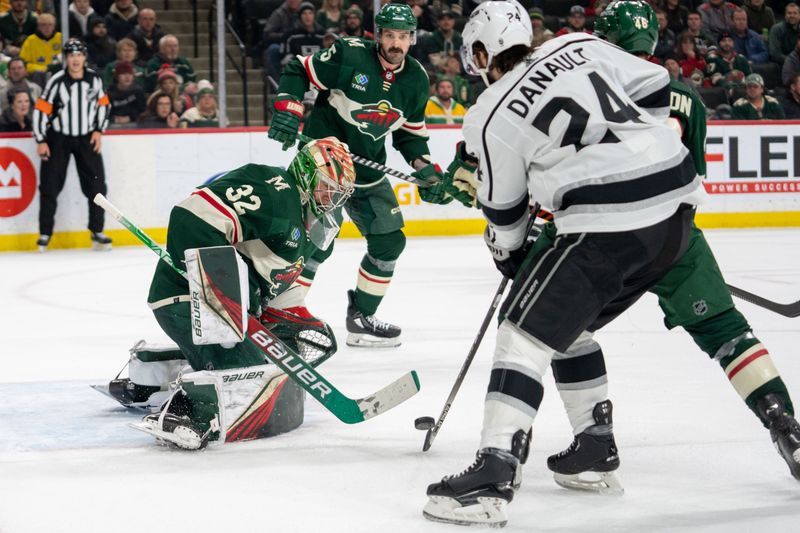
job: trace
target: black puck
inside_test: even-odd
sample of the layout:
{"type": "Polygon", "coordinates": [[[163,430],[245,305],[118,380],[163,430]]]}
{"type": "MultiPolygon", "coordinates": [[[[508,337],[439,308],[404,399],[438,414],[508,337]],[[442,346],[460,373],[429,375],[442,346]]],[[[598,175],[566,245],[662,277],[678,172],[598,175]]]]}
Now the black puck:
{"type": "Polygon", "coordinates": [[[426,416],[424,417],[420,417],[414,420],[414,425],[417,430],[427,431],[435,426],[435,421],[433,417],[426,416]]]}

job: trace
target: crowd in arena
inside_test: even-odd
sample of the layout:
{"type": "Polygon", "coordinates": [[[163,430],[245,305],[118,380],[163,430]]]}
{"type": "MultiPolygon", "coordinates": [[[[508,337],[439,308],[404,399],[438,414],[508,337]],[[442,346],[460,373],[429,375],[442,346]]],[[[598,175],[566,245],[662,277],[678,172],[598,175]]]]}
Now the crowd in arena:
{"type": "MultiPolygon", "coordinates": [[[[656,11],[659,23],[659,42],[651,60],[666,67],[672,77],[692,87],[707,104],[709,119],[800,119],[800,6],[781,0],[648,0],[656,11]]],[[[73,0],[69,5],[69,32],[87,42],[89,66],[101,74],[111,102],[110,128],[146,127],[151,128],[200,127],[221,125],[215,88],[208,80],[198,80],[189,59],[180,54],[179,39],[158,24],[156,10],[138,7],[133,0],[73,0]]],[[[374,38],[372,0],[236,0],[228,4],[232,19],[245,37],[254,60],[262,64],[267,85],[275,90],[283,67],[293,56],[310,54],[330,46],[338,37],[374,38]]],[[[31,131],[30,114],[50,74],[62,67],[60,21],[57,0],[0,0],[0,131],[31,131]]],[[[478,0],[407,0],[418,20],[417,42],[410,53],[426,68],[432,83],[425,117],[429,124],[459,124],[484,87],[480,78],[466,75],[459,54],[462,28],[478,0]]],[[[563,33],[592,31],[594,19],[607,6],[607,0],[522,0],[533,24],[534,46],[563,33]]],[[[315,94],[309,93],[305,103],[311,107],[315,94]]]]}
{"type": "MultiPolygon", "coordinates": [[[[659,23],[659,43],[651,60],[666,67],[673,78],[685,82],[699,94],[707,104],[710,119],[798,119],[800,113],[800,6],[780,0],[707,0],[648,0],[656,11],[659,23]]],[[[268,82],[277,82],[282,66],[295,54],[308,54],[328,46],[338,37],[372,37],[372,1],[365,0],[322,0],[320,4],[302,0],[245,0],[244,13],[258,3],[265,17],[248,30],[254,48],[261,52],[268,82]]],[[[426,113],[428,122],[434,124],[458,124],[484,86],[479,78],[466,76],[459,55],[462,40],[460,31],[478,2],[471,0],[407,0],[418,20],[417,42],[411,53],[427,69],[431,82],[431,95],[426,113]]],[[[536,0],[521,0],[533,22],[534,46],[564,33],[592,31],[594,19],[606,8],[607,0],[536,0]]]]}
{"type": "MultiPolygon", "coordinates": [[[[179,39],[158,24],[156,10],[137,7],[133,0],[73,0],[68,7],[70,37],[77,37],[85,42],[88,50],[88,66],[102,76],[104,87],[110,101],[109,128],[133,128],[216,127],[220,125],[215,87],[207,80],[197,80],[193,66],[180,52],[179,39]]],[[[50,76],[63,67],[61,25],[58,1],[38,0],[0,0],[0,132],[31,131],[31,113],[50,76]]]]}

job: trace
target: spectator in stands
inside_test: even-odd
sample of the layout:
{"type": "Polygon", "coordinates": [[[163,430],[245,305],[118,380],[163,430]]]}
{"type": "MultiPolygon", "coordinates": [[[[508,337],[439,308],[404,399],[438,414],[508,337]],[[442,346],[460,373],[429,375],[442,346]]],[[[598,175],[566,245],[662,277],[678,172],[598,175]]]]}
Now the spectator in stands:
{"type": "Polygon", "coordinates": [[[366,30],[363,25],[363,10],[355,5],[353,5],[347,9],[345,16],[345,26],[343,31],[341,34],[342,37],[360,37],[368,39],[374,39],[373,33],[366,30]]]}
{"type": "Polygon", "coordinates": [[[800,71],[800,35],[798,35],[795,48],[786,58],[782,67],[782,73],[781,77],[783,85],[788,87],[790,83],[791,78],[800,71]]]}
{"type": "Polygon", "coordinates": [[[785,62],[786,56],[794,50],[800,28],[800,7],[794,3],[790,3],[786,5],[784,21],[775,24],[770,30],[769,35],[769,53],[772,61],[781,65],[785,62]]]}
{"type": "Polygon", "coordinates": [[[174,103],[171,96],[160,91],[156,91],[147,99],[147,109],[143,115],[139,118],[138,125],[141,128],[177,128],[180,119],[174,108],[174,103]]]}
{"type": "Polygon", "coordinates": [[[13,89],[7,93],[7,106],[0,116],[0,132],[28,132],[32,131],[32,116],[31,95],[25,90],[17,90],[13,89]]]}
{"type": "Polygon", "coordinates": [[[462,70],[460,61],[458,57],[451,56],[446,59],[442,66],[443,78],[449,79],[453,83],[454,89],[454,99],[466,107],[474,103],[474,101],[470,84],[461,76],[462,70]]]}
{"type": "Polygon", "coordinates": [[[156,89],[161,92],[170,95],[174,109],[179,115],[185,111],[184,102],[180,95],[180,86],[178,76],[172,68],[165,64],[159,72],[157,78],[157,82],[156,89]]]}
{"type": "Polygon", "coordinates": [[[138,19],[138,23],[128,36],[137,46],[138,56],[137,65],[144,67],[151,58],[157,53],[160,40],[165,35],[163,31],[156,21],[156,14],[154,10],[147,8],[139,10],[138,19]]]}
{"type": "Polygon", "coordinates": [[[750,64],[746,57],[737,53],[734,48],[734,43],[733,36],[728,33],[723,33],[720,37],[718,50],[710,52],[706,58],[707,68],[706,75],[710,80],[712,85],[730,88],[736,85],[742,85],[747,75],[751,74],[751,69],[750,64]]]}
{"type": "Polygon", "coordinates": [[[733,105],[732,119],[737,120],[785,119],[785,115],[780,103],[775,98],[764,94],[764,82],[762,77],[758,74],[751,74],[746,77],[745,83],[746,85],[746,96],[737,100],[733,105]]]}
{"type": "Polygon", "coordinates": [[[418,50],[418,55],[422,63],[431,65],[436,68],[440,67],[448,57],[457,56],[460,52],[462,41],[461,33],[454,29],[455,21],[453,13],[449,11],[442,11],[438,17],[438,28],[434,31],[421,38],[417,46],[418,50]]]}
{"type": "Polygon", "coordinates": [[[316,22],[328,31],[338,33],[343,30],[345,19],[345,12],[342,6],[342,0],[323,0],[321,7],[316,17],[316,22]]]}
{"type": "MultiPolygon", "coordinates": [[[[220,127],[220,118],[218,114],[218,110],[216,94],[213,88],[205,87],[198,91],[196,103],[195,107],[189,109],[182,114],[180,118],[180,127],[186,128],[213,127],[220,127]]],[[[312,22],[316,23],[315,18],[312,22]]]]}
{"type": "Polygon", "coordinates": [[[88,60],[90,67],[99,72],[102,72],[106,65],[115,60],[117,43],[115,39],[108,34],[106,22],[103,18],[92,18],[89,22],[89,36],[85,39],[88,51],[88,60]]]}
{"type": "Polygon", "coordinates": [[[548,40],[554,38],[554,33],[544,26],[544,16],[541,8],[532,8],[529,12],[533,33],[532,47],[536,48],[548,40]]]}
{"type": "Polygon", "coordinates": [[[436,14],[431,7],[427,4],[427,0],[406,0],[406,3],[411,7],[412,11],[418,22],[417,25],[417,30],[420,37],[427,33],[435,31],[438,26],[437,18],[436,14]]]}
{"type": "Polygon", "coordinates": [[[316,22],[316,10],[314,6],[311,2],[303,2],[298,9],[299,23],[297,28],[286,33],[284,37],[283,46],[283,58],[281,62],[281,67],[290,60],[298,55],[304,56],[312,54],[322,49],[325,28],[316,22]]]}
{"type": "Polygon", "coordinates": [[[283,38],[285,33],[297,28],[299,21],[299,8],[302,0],[285,0],[281,6],[273,12],[267,21],[263,31],[262,45],[264,49],[262,60],[266,75],[272,78],[276,83],[280,76],[283,38]]]}
{"type": "Polygon", "coordinates": [[[74,0],[69,5],[69,28],[70,36],[77,37],[85,39],[89,32],[88,23],[90,18],[95,17],[99,17],[91,5],[90,0],[74,0]]]}
{"type": "Polygon", "coordinates": [[[705,55],[707,53],[708,47],[716,45],[717,39],[702,28],[702,19],[699,13],[694,11],[689,13],[687,20],[687,29],[686,33],[693,37],[698,51],[701,55],[705,55]]]}
{"type": "Polygon", "coordinates": [[[674,80],[685,84],[691,87],[693,86],[693,82],[689,79],[684,77],[682,71],[681,66],[676,56],[667,56],[664,61],[664,68],[670,73],[670,78],[674,80]]]}
{"type": "Polygon", "coordinates": [[[99,16],[104,17],[109,13],[110,8],[113,4],[115,0],[91,0],[92,5],[96,12],[99,16]]]}
{"type": "Polygon", "coordinates": [[[674,35],[679,35],[687,28],[689,11],[685,6],[681,5],[680,0],[665,0],[663,7],[667,20],[667,26],[674,35]]]}
{"type": "Polygon", "coordinates": [[[681,76],[690,86],[697,87],[705,86],[705,73],[707,69],[707,65],[705,60],[698,50],[695,39],[687,33],[683,33],[680,38],[675,59],[680,68],[681,76]]]}
{"type": "Polygon", "coordinates": [[[196,75],[192,66],[188,60],[184,57],[179,55],[179,42],[176,36],[171,34],[166,34],[159,40],[159,52],[152,57],[148,62],[146,68],[146,79],[145,90],[150,91],[154,90],[159,76],[159,72],[165,64],[171,68],[177,76],[178,85],[192,81],[196,81],[196,75]]]}
{"type": "Polygon", "coordinates": [[[556,36],[560,36],[568,33],[583,32],[589,32],[585,27],[586,20],[585,15],[585,9],[579,5],[573,5],[570,10],[567,20],[567,25],[556,32],[556,36]]]}
{"type": "Polygon", "coordinates": [[[7,102],[7,93],[13,89],[17,91],[23,90],[29,93],[32,101],[38,100],[42,93],[42,87],[36,83],[27,79],[28,75],[25,61],[19,57],[15,57],[10,60],[7,66],[7,73],[8,79],[6,83],[0,90],[0,102],[7,102]]]}
{"type": "Polygon", "coordinates": [[[125,61],[117,61],[114,70],[113,80],[108,92],[111,105],[109,117],[111,128],[115,125],[126,125],[135,124],[138,118],[146,110],[146,97],[142,88],[135,83],[135,72],[133,63],[125,61]]]}
{"type": "Polygon", "coordinates": [[[111,85],[115,67],[118,62],[127,62],[132,64],[134,69],[134,82],[144,89],[145,83],[145,69],[137,63],[137,46],[135,42],[128,38],[124,38],[117,42],[115,52],[115,60],[107,64],[102,72],[103,83],[107,87],[111,85]]]}
{"type": "Polygon", "coordinates": [[[462,124],[466,109],[453,98],[454,92],[454,86],[451,80],[444,78],[437,81],[435,85],[435,94],[429,97],[425,110],[425,120],[426,124],[462,124]]]}
{"type": "Polygon", "coordinates": [[[26,61],[26,67],[33,81],[43,86],[46,82],[46,74],[49,68],[57,68],[61,61],[61,33],[55,31],[56,20],[53,15],[45,13],[38,16],[36,32],[26,38],[20,52],[20,57],[26,61]]]}
{"type": "Polygon", "coordinates": [[[653,54],[660,62],[668,55],[674,53],[677,43],[675,35],[668,27],[667,15],[665,11],[661,9],[656,9],[656,15],[658,22],[658,40],[653,54]]]}
{"type": "MultiPolygon", "coordinates": [[[[350,8],[354,7],[358,7],[362,13],[361,22],[364,32],[374,36],[375,33],[374,20],[375,15],[373,5],[374,7],[374,0],[350,0],[350,8]]],[[[390,0],[381,0],[382,4],[390,0]]]]}
{"type": "Polygon", "coordinates": [[[800,73],[795,73],[791,78],[789,82],[786,94],[780,97],[779,100],[784,111],[785,118],[790,119],[800,119],[800,73]]]}
{"type": "Polygon", "coordinates": [[[771,27],[776,23],[774,13],[771,7],[766,5],[764,0],[745,0],[744,7],[748,17],[748,24],[750,29],[761,35],[764,40],[768,40],[768,34],[771,27]]]}
{"type": "Polygon", "coordinates": [[[703,30],[713,35],[717,40],[722,33],[729,33],[733,30],[732,19],[733,12],[736,8],[735,4],[722,0],[707,0],[707,2],[703,3],[698,9],[702,19],[703,30]]]}
{"type": "Polygon", "coordinates": [[[330,48],[339,37],[338,33],[331,32],[327,32],[323,37],[323,48],[326,49],[330,48]]]}
{"type": "Polygon", "coordinates": [[[116,0],[110,8],[108,13],[105,17],[106,25],[108,29],[108,34],[116,41],[128,36],[135,29],[139,10],[132,0],[116,0]]]}
{"type": "Polygon", "coordinates": [[[0,33],[7,43],[8,49],[8,53],[13,56],[18,54],[22,45],[28,36],[34,34],[37,29],[37,19],[34,14],[28,7],[28,0],[11,0],[10,4],[11,8],[0,19],[0,33]]]}
{"type": "Polygon", "coordinates": [[[734,47],[737,53],[743,55],[751,62],[755,64],[767,63],[769,60],[769,53],[766,44],[761,35],[748,28],[747,12],[741,8],[737,8],[733,15],[733,30],[732,34],[734,41],[734,47]]]}

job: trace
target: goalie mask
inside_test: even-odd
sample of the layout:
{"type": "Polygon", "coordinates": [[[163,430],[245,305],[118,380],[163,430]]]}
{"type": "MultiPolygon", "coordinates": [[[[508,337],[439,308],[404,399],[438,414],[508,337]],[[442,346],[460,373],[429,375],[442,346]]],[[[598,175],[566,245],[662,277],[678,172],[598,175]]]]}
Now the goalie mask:
{"type": "Polygon", "coordinates": [[[493,60],[496,55],[517,45],[531,46],[533,34],[529,15],[521,5],[515,0],[483,2],[473,11],[462,33],[463,43],[461,48],[462,64],[469,75],[480,75],[484,82],[488,86],[487,68],[481,68],[476,64],[473,52],[473,45],[479,42],[484,46],[488,56],[487,65],[491,65],[493,60]]]}
{"type": "Polygon", "coordinates": [[[335,210],[343,205],[354,192],[355,172],[347,145],[332,137],[311,141],[301,149],[291,163],[288,169],[297,182],[302,201],[309,208],[306,223],[309,237],[315,245],[321,249],[326,249],[338,231],[339,227],[334,216],[335,210]]]}
{"type": "Polygon", "coordinates": [[[652,56],[658,40],[658,21],[655,13],[650,5],[642,1],[618,0],[610,4],[595,21],[594,28],[594,34],[601,37],[631,53],[643,53],[652,56]]]}

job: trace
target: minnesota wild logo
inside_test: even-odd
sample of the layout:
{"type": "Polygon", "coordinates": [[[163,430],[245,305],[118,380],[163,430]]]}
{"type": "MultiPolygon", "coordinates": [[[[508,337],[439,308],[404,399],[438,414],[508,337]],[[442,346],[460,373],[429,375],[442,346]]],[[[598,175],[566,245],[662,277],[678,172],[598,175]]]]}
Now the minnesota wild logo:
{"type": "Polygon", "coordinates": [[[303,270],[304,264],[304,259],[301,255],[295,262],[280,270],[273,270],[271,274],[271,280],[267,279],[269,286],[269,297],[274,298],[289,287],[299,277],[303,270]]]}
{"type": "Polygon", "coordinates": [[[393,108],[389,102],[383,100],[375,104],[367,104],[351,112],[351,116],[356,123],[359,131],[370,136],[375,140],[382,138],[390,131],[392,127],[402,116],[402,112],[398,109],[393,108]]]}

